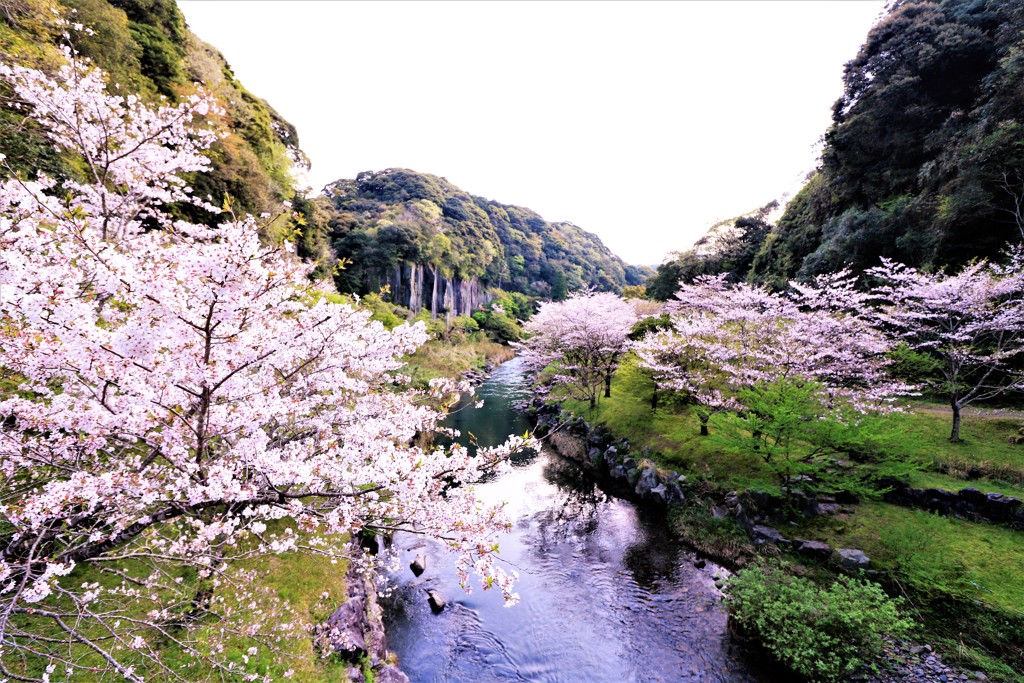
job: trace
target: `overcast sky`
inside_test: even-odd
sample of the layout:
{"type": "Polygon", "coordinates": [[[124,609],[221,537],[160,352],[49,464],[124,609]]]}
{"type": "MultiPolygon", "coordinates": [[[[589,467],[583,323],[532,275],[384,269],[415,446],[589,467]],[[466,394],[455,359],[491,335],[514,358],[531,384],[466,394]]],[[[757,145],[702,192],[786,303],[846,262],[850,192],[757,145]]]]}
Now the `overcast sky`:
{"type": "Polygon", "coordinates": [[[768,2],[539,2],[363,2],[179,0],[191,29],[225,55],[241,82],[298,127],[301,145],[313,163],[309,181],[314,189],[365,170],[403,167],[443,176],[467,192],[535,210],[548,220],[570,221],[598,235],[616,253],[631,263],[658,264],[669,251],[687,248],[714,222],[741,214],[795,189],[816,163],[819,138],[829,124],[831,105],[840,94],[843,63],[853,58],[884,5],[883,0],[768,2]]]}

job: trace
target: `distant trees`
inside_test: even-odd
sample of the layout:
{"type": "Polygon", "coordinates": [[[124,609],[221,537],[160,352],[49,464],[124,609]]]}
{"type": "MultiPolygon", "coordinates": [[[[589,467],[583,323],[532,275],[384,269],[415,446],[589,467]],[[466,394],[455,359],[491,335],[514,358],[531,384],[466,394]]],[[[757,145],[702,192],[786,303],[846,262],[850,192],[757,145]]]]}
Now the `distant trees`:
{"type": "Polygon", "coordinates": [[[731,281],[744,280],[753,263],[754,259],[771,229],[767,216],[778,207],[778,203],[774,201],[748,214],[716,224],[688,250],[671,253],[657,269],[647,286],[647,293],[651,298],[662,301],[671,300],[681,284],[690,284],[699,276],[726,274],[731,281]]]}
{"type": "Polygon", "coordinates": [[[1024,251],[1019,247],[1012,251],[1005,266],[983,261],[971,264],[955,275],[928,273],[888,260],[867,272],[881,283],[872,292],[881,305],[879,317],[893,335],[910,347],[936,358],[941,381],[934,389],[946,395],[952,410],[951,441],[959,441],[962,409],[975,402],[995,398],[1007,392],[1024,389],[1024,375],[1020,362],[1024,349],[1024,251]]]}
{"type": "Polygon", "coordinates": [[[580,292],[573,295],[564,301],[544,303],[524,328],[529,337],[522,346],[524,358],[529,365],[538,370],[553,366],[555,373],[555,380],[576,398],[589,401],[591,408],[595,407],[599,391],[604,386],[605,397],[610,396],[612,377],[624,352],[629,333],[638,319],[633,309],[626,301],[611,293],[580,292]]]}
{"type": "Polygon", "coordinates": [[[339,256],[352,262],[354,267],[335,278],[340,291],[362,294],[377,290],[397,266],[417,264],[447,279],[467,280],[475,278],[486,285],[561,301],[569,292],[589,288],[604,291],[620,291],[623,286],[641,284],[650,272],[647,268],[628,266],[606,248],[597,237],[568,222],[548,222],[529,209],[503,204],[467,193],[440,177],[405,169],[395,168],[361,173],[353,180],[339,180],[327,187],[324,209],[329,216],[323,231],[339,256]],[[389,231],[400,225],[404,229],[401,242],[389,237],[389,231]]]}

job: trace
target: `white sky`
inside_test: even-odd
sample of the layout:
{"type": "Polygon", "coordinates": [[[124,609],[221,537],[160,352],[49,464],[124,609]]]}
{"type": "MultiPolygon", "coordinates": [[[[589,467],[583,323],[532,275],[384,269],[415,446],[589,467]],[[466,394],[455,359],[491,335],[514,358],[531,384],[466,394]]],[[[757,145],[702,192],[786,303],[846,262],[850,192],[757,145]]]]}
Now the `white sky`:
{"type": "Polygon", "coordinates": [[[595,234],[629,263],[658,264],[669,251],[687,248],[714,222],[744,213],[796,188],[816,163],[818,140],[830,122],[831,104],[841,95],[842,64],[853,58],[885,3],[881,0],[778,2],[549,2],[354,2],[179,0],[192,31],[224,53],[240,81],[298,127],[301,146],[313,162],[310,181],[314,189],[365,170],[404,167],[442,176],[469,193],[531,208],[548,220],[568,220],[595,234]]]}

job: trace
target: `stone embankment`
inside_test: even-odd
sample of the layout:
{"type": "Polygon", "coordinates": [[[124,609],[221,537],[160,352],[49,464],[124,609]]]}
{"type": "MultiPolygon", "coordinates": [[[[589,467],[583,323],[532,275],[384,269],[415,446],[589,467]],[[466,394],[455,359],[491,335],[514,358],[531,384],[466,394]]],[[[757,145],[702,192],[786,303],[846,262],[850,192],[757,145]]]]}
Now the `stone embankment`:
{"type": "MultiPolygon", "coordinates": [[[[346,575],[347,599],[325,622],[314,630],[314,642],[324,656],[337,656],[352,665],[347,668],[347,679],[353,683],[364,683],[367,679],[364,669],[369,668],[376,683],[409,683],[409,679],[394,663],[394,657],[388,652],[382,615],[372,574],[352,562],[346,575]]],[[[352,551],[356,557],[363,551],[358,545],[353,545],[352,551]]]]}
{"type": "Polygon", "coordinates": [[[996,493],[984,493],[972,487],[967,487],[955,492],[936,488],[921,489],[913,488],[899,481],[893,480],[885,482],[890,489],[884,496],[884,500],[893,504],[924,509],[946,516],[958,517],[972,521],[1006,526],[1019,530],[1024,530],[1024,506],[1019,499],[996,493]]]}
{"type": "MultiPolygon", "coordinates": [[[[591,426],[584,419],[564,413],[539,395],[525,407],[536,420],[536,436],[546,439],[562,455],[580,463],[603,480],[602,485],[614,494],[644,504],[662,507],[682,503],[697,492],[688,486],[685,476],[673,471],[663,472],[631,452],[631,444],[625,439],[616,439],[602,426],[591,426]]],[[[715,515],[731,517],[748,532],[756,545],[772,544],[810,559],[830,562],[837,568],[847,572],[865,571],[872,574],[870,558],[860,550],[851,548],[834,548],[820,541],[787,537],[770,524],[779,524],[795,509],[805,515],[850,513],[849,504],[856,502],[852,497],[811,495],[792,490],[787,499],[761,492],[727,493],[715,508],[715,515]]],[[[876,670],[866,669],[851,676],[848,680],[864,683],[945,683],[987,680],[983,673],[955,669],[944,664],[930,646],[896,641],[887,644],[883,655],[876,663],[876,670]]],[[[1010,519],[1007,513],[1020,514],[1019,500],[968,493],[964,495],[949,494],[973,504],[973,508],[953,507],[963,516],[976,515],[992,520],[1010,519]]]]}

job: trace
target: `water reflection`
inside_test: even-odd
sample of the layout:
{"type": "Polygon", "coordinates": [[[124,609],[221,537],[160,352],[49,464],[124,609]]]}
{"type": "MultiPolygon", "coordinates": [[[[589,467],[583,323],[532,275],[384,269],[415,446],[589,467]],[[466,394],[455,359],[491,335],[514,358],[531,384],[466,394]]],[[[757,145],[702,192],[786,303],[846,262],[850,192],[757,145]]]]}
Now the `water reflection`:
{"type": "MultiPolygon", "coordinates": [[[[502,557],[520,571],[521,604],[511,609],[503,608],[500,593],[476,591],[467,597],[458,589],[451,558],[438,546],[410,536],[396,538],[402,562],[394,593],[385,603],[389,643],[413,683],[446,681],[479,683],[514,681],[621,683],[629,681],[702,681],[744,683],[762,680],[731,655],[717,590],[713,587],[714,564],[696,570],[692,554],[672,542],[661,519],[602,492],[578,467],[546,451],[523,458],[510,473],[477,487],[485,500],[507,500],[517,523],[500,541],[502,557]],[[424,595],[430,587],[441,591],[451,602],[440,615],[431,614],[424,595]],[[416,579],[406,567],[417,551],[427,554],[427,571],[416,579]]],[[[524,432],[525,420],[509,408],[527,390],[516,362],[504,365],[480,391],[486,402],[484,410],[460,412],[452,426],[475,433],[483,444],[500,442],[510,432],[524,432]]]]}

